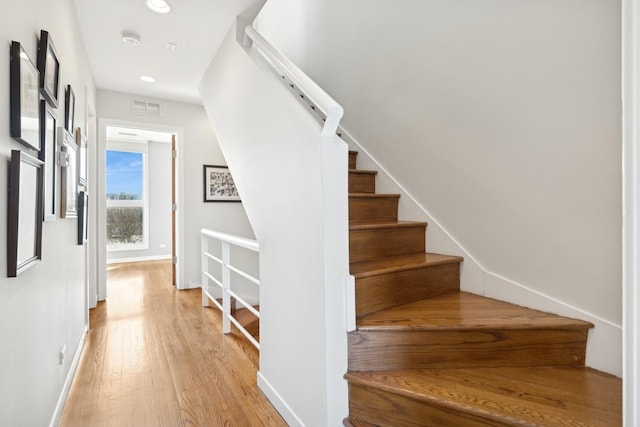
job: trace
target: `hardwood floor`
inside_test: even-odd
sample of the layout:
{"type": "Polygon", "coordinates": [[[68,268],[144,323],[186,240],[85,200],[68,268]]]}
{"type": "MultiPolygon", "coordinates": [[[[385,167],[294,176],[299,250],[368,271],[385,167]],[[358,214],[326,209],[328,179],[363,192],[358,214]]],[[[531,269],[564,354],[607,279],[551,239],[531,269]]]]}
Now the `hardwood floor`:
{"type": "Polygon", "coordinates": [[[100,303],[90,314],[91,326],[80,363],[59,426],[286,426],[286,424],[257,387],[256,378],[258,359],[257,351],[238,333],[222,335],[219,310],[211,307],[201,307],[201,289],[178,291],[171,285],[171,264],[167,261],[110,265],[108,271],[109,301],[100,303]]]}

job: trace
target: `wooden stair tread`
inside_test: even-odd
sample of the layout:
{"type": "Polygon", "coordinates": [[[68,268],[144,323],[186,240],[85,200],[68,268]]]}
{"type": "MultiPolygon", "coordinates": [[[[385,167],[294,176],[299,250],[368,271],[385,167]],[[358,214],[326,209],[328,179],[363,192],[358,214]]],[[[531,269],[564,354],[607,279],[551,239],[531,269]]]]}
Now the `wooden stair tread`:
{"type": "Polygon", "coordinates": [[[377,425],[358,419],[350,417],[347,418],[343,420],[343,425],[346,427],[378,427],[377,425]]]}
{"type": "Polygon", "coordinates": [[[530,329],[585,329],[594,327],[591,323],[552,314],[464,292],[453,292],[369,314],[358,319],[358,330],[362,331],[421,330],[469,330],[508,329],[513,330],[530,329]]]}
{"type": "Polygon", "coordinates": [[[362,230],[377,229],[400,228],[422,227],[426,227],[428,225],[426,222],[404,221],[399,221],[395,222],[380,223],[364,224],[349,224],[349,230],[352,231],[362,230]]]}
{"type": "Polygon", "coordinates": [[[377,199],[385,199],[383,198],[399,199],[401,195],[397,194],[393,194],[375,193],[349,193],[349,198],[354,198],[377,199]]]}
{"type": "Polygon", "coordinates": [[[374,170],[354,169],[350,169],[349,168],[348,173],[352,174],[371,175],[377,175],[378,173],[378,171],[374,170]]]}
{"type": "Polygon", "coordinates": [[[551,367],[526,368],[472,368],[350,372],[344,376],[351,384],[378,389],[456,413],[467,413],[475,418],[488,420],[491,425],[542,425],[546,426],[567,425],[589,425],[612,426],[622,425],[622,379],[589,368],[551,367]]]}
{"type": "Polygon", "coordinates": [[[350,264],[350,272],[357,278],[361,278],[403,271],[430,266],[442,265],[462,262],[464,258],[457,256],[453,256],[431,253],[420,253],[394,257],[389,257],[368,261],[356,262],[350,264]]]}

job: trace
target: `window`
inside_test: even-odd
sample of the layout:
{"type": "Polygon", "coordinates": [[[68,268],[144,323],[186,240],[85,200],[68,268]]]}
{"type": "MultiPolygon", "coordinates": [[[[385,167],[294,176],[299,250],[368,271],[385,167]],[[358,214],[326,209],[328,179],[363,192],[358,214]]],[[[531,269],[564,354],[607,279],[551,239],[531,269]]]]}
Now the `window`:
{"type": "Polygon", "coordinates": [[[128,143],[112,141],[108,141],[106,155],[106,216],[107,250],[114,251],[148,249],[148,192],[146,186],[147,165],[146,161],[147,143],[128,143]]]}

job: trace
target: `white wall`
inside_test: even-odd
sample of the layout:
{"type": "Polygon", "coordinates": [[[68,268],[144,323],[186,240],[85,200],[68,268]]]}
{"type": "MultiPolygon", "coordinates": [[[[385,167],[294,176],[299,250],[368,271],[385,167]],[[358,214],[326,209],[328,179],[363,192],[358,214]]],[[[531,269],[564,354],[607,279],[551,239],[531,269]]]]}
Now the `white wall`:
{"type": "Polygon", "coordinates": [[[233,27],[205,74],[199,88],[204,104],[234,176],[260,246],[260,306],[261,312],[259,385],[290,425],[322,426],[339,425],[347,414],[347,385],[342,377],[347,368],[344,286],[348,274],[347,185],[347,146],[334,137],[320,137],[321,126],[285,87],[278,76],[262,71],[236,41],[233,27]]]}
{"type": "Polygon", "coordinates": [[[621,206],[620,3],[603,0],[523,1],[487,0],[368,2],[361,0],[327,2],[328,11],[317,15],[323,31],[303,32],[277,23],[276,16],[287,16],[296,1],[270,0],[259,20],[261,33],[291,56],[302,59],[298,65],[313,75],[314,63],[299,51],[306,45],[297,38],[309,36],[311,45],[326,45],[318,51],[326,64],[319,74],[320,84],[345,107],[344,127],[477,261],[484,272],[478,283],[463,283],[463,287],[506,299],[529,300],[540,308],[571,307],[603,322],[613,333],[616,350],[601,367],[619,373],[620,363],[619,341],[621,318],[621,206]]]}
{"type": "Polygon", "coordinates": [[[107,251],[107,261],[112,262],[124,262],[128,260],[161,259],[171,257],[171,232],[172,228],[171,219],[171,143],[148,141],[147,143],[148,187],[148,222],[148,248],[143,250],[123,251],[107,251]]]}
{"type": "MultiPolygon", "coordinates": [[[[6,278],[6,245],[0,245],[0,362],[0,426],[47,426],[53,421],[64,387],[70,383],[73,358],[83,340],[86,324],[85,247],[76,245],[76,219],[59,219],[59,211],[58,218],[43,224],[42,261],[15,278],[6,278]],[[65,363],[59,364],[59,350],[66,345],[65,363]]],[[[27,53],[35,64],[37,51],[37,38],[41,29],[49,31],[55,44],[61,65],[60,88],[71,83],[76,95],[76,125],[83,125],[85,102],[84,92],[86,86],[90,104],[95,98],[95,88],[80,35],[74,6],[70,0],[27,0],[5,6],[5,11],[0,18],[0,55],[4,77],[0,89],[0,155],[3,159],[0,163],[0,241],[6,242],[7,176],[11,149],[29,150],[9,136],[9,45],[12,40],[21,42],[27,53]]],[[[59,95],[61,101],[57,110],[59,124],[63,122],[64,110],[64,90],[59,95]]]]}
{"type": "MultiPolygon", "coordinates": [[[[133,95],[109,91],[97,90],[97,114],[99,118],[121,120],[163,126],[170,126],[183,129],[183,140],[176,143],[183,145],[182,181],[184,185],[182,220],[184,224],[184,247],[179,262],[183,263],[184,279],[183,288],[200,287],[200,229],[205,227],[252,238],[253,232],[241,203],[203,203],[203,164],[226,165],[225,160],[204,110],[202,106],[166,100],[153,100],[161,104],[162,117],[156,118],[131,114],[131,100],[133,95]]],[[[156,186],[155,182],[150,182],[150,188],[156,186]]],[[[147,99],[136,95],[135,99],[147,99]]]]}

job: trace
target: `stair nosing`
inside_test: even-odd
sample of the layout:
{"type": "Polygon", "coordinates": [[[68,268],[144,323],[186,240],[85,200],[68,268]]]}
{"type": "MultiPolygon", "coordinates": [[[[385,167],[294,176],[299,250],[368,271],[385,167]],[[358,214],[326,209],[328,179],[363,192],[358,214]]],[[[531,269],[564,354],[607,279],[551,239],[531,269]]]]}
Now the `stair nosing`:
{"type": "Polygon", "coordinates": [[[348,193],[349,198],[359,198],[382,199],[386,199],[384,198],[393,199],[398,199],[400,198],[400,194],[395,194],[373,193],[365,193],[359,192],[355,193],[349,192],[351,193],[348,193]]]}
{"type": "Polygon", "coordinates": [[[366,175],[377,175],[378,173],[379,172],[375,170],[355,169],[350,168],[349,170],[348,168],[348,173],[366,175]]]}
{"type": "MultiPolygon", "coordinates": [[[[458,256],[447,256],[450,258],[442,259],[435,261],[417,262],[413,264],[409,264],[401,266],[381,268],[357,273],[350,273],[357,279],[371,277],[400,272],[424,268],[434,267],[444,265],[454,264],[463,262],[465,258],[458,256]]],[[[400,259],[405,257],[403,256],[399,256],[394,258],[400,259]]],[[[441,254],[430,253],[426,254],[439,255],[441,254]]],[[[368,261],[360,261],[363,262],[370,262],[368,261]]],[[[359,262],[353,263],[358,264],[359,262]]]]}
{"type": "Polygon", "coordinates": [[[349,224],[349,230],[354,231],[372,229],[399,228],[425,227],[429,224],[426,222],[404,221],[399,221],[395,222],[375,223],[353,224],[349,224]]]}
{"type": "Polygon", "coordinates": [[[536,330],[587,330],[594,327],[587,324],[578,324],[574,322],[567,322],[566,324],[550,325],[535,325],[531,324],[503,325],[499,326],[495,325],[393,325],[357,326],[356,332],[398,332],[402,333],[419,332],[438,332],[457,331],[472,332],[495,331],[523,331],[527,330],[531,331],[536,330]]]}

